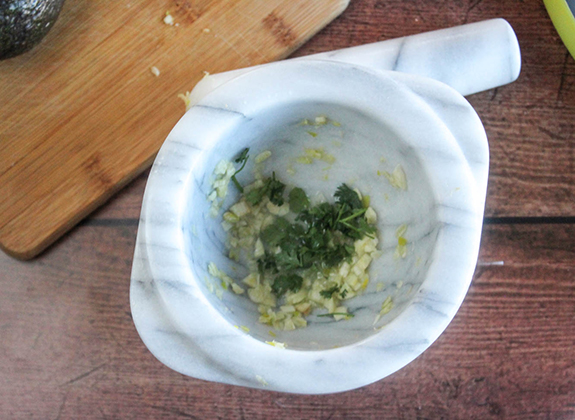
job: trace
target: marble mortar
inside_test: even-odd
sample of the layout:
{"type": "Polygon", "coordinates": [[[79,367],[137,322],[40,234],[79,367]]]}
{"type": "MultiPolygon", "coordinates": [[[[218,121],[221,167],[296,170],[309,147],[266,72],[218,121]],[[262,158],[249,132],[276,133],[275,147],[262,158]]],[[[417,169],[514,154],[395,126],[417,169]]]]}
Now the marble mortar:
{"type": "MultiPolygon", "coordinates": [[[[485,131],[479,117],[461,93],[467,94],[515,81],[519,72],[519,49],[512,29],[500,19],[362,47],[266,65],[216,76],[199,84],[192,95],[193,105],[173,129],[156,157],[145,191],[132,272],[131,305],[135,325],[146,346],[164,364],[180,373],[201,379],[270,390],[308,394],[333,393],[357,388],[384,378],[412,361],[433,343],[453,319],[465,296],[475,270],[480,242],[490,154],[485,131]],[[210,217],[209,195],[214,167],[221,159],[231,160],[249,146],[253,156],[263,150],[273,151],[265,166],[267,174],[274,170],[283,181],[329,197],[343,181],[369,195],[377,212],[382,256],[371,264],[370,283],[363,294],[345,302],[355,317],[344,321],[310,315],[307,328],[269,334],[271,327],[258,323],[257,307],[246,296],[231,292],[213,293],[220,284],[207,273],[210,261],[239,281],[248,271],[228,257],[220,217],[210,217]],[[304,147],[323,148],[337,158],[334,164],[297,165],[294,158],[303,153],[304,147]],[[407,191],[395,188],[380,173],[393,170],[400,163],[409,181],[407,191]],[[408,253],[404,258],[394,258],[397,227],[407,224],[408,253]],[[461,68],[490,59],[491,63],[483,63],[489,83],[474,74],[467,79],[450,67],[461,68]],[[337,123],[318,127],[302,126],[300,121],[322,115],[337,123]],[[374,323],[387,296],[393,298],[394,308],[374,323]],[[286,350],[265,343],[271,339],[287,344],[286,350]],[[418,54],[418,48],[436,48],[426,54],[418,54]],[[443,62],[427,58],[443,54],[443,62]]],[[[237,194],[231,186],[223,208],[237,201],[237,194]]],[[[251,166],[241,173],[240,182],[250,182],[251,166]]]]}

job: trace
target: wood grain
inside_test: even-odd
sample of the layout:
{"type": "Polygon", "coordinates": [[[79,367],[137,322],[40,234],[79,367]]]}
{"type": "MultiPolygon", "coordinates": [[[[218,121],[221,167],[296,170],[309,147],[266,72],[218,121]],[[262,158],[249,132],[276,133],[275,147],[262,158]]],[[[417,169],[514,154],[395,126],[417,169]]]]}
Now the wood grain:
{"type": "Polygon", "coordinates": [[[0,129],[0,197],[0,246],[7,252],[19,258],[31,258],[93,210],[148,166],[165,138],[184,111],[183,102],[176,97],[193,87],[206,71],[214,73],[275,60],[286,56],[340,13],[347,4],[347,0],[321,0],[310,3],[304,0],[232,0],[172,1],[116,2],[77,0],[66,3],[58,21],[46,40],[30,53],[0,63],[0,114],[3,120],[0,129]],[[161,20],[169,10],[176,21],[172,27],[161,20]],[[157,78],[150,71],[152,65],[161,70],[157,78]]]}
{"type": "MultiPolygon", "coordinates": [[[[462,307],[444,334],[422,355],[399,372],[372,385],[347,393],[322,396],[301,396],[252,390],[195,380],[173,372],[154,359],[141,342],[130,318],[128,299],[131,260],[147,171],[33,262],[20,262],[0,253],[0,419],[260,419],[517,419],[572,420],[575,416],[575,224],[573,159],[575,110],[575,63],[557,37],[540,1],[450,0],[446,1],[354,0],[344,14],[295,53],[303,55],[496,17],[507,18],[518,33],[523,55],[522,75],[514,84],[468,98],[485,124],[491,146],[491,170],[486,213],[492,220],[484,228],[479,267],[462,307]],[[540,216],[549,218],[550,224],[541,224],[540,216]],[[487,265],[503,261],[504,265],[487,265]]],[[[81,2],[68,0],[69,7],[81,2]]]]}
{"type": "Polygon", "coordinates": [[[82,226],[57,243],[51,253],[26,264],[0,255],[0,265],[6,275],[1,279],[0,313],[2,337],[0,344],[0,418],[105,419],[185,418],[258,419],[279,418],[302,419],[401,419],[486,419],[490,418],[523,419],[567,419],[575,416],[575,283],[575,227],[555,225],[490,226],[485,230],[480,258],[481,263],[504,261],[504,266],[480,266],[466,300],[452,323],[436,343],[415,361],[397,373],[372,385],[347,393],[323,396],[301,396],[253,390],[195,380],[175,373],[153,358],[140,340],[131,321],[128,296],[130,267],[136,227],[118,224],[113,226],[82,226]]]}

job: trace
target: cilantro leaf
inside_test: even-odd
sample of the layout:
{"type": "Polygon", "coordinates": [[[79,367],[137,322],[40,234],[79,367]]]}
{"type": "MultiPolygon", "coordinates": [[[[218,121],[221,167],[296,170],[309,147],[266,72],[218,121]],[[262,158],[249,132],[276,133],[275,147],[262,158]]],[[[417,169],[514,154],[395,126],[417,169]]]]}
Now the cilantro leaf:
{"type": "Polygon", "coordinates": [[[353,190],[348,186],[344,183],[339,186],[336,191],[334,195],[336,202],[342,205],[347,204],[352,210],[359,209],[363,208],[363,204],[357,192],[353,190]]]}
{"type": "Polygon", "coordinates": [[[271,246],[277,246],[287,234],[287,230],[290,226],[290,223],[286,219],[279,217],[274,222],[274,223],[266,227],[262,232],[260,236],[262,240],[266,242],[271,246]]]}
{"type": "MultiPolygon", "coordinates": [[[[236,163],[245,163],[249,157],[248,152],[249,154],[249,148],[245,148],[240,154],[234,161],[236,163]]],[[[243,167],[239,169],[243,169],[243,167]]]]}
{"type": "Polygon", "coordinates": [[[281,275],[277,276],[274,280],[272,287],[272,291],[278,298],[284,294],[289,290],[296,292],[300,289],[303,283],[303,279],[301,276],[291,273],[293,274],[281,275]]]}
{"type": "Polygon", "coordinates": [[[238,181],[236,177],[237,174],[243,170],[246,164],[249,157],[248,152],[249,154],[249,148],[245,148],[240,154],[234,161],[236,163],[241,163],[241,167],[237,170],[235,171],[234,175],[232,175],[231,179],[239,191],[243,194],[244,190],[240,183],[238,181]]]}
{"type": "Polygon", "coordinates": [[[283,205],[284,202],[283,197],[283,193],[286,186],[281,181],[277,180],[275,176],[275,172],[272,172],[272,177],[268,179],[267,194],[271,202],[276,205],[279,206],[283,205]]]}
{"type": "Polygon", "coordinates": [[[252,205],[256,205],[260,203],[264,196],[266,192],[264,186],[265,188],[265,185],[259,188],[255,188],[246,193],[244,197],[247,202],[252,205]]]}
{"type": "MultiPolygon", "coordinates": [[[[336,203],[325,202],[310,208],[308,197],[302,189],[296,187],[290,191],[289,198],[290,207],[295,213],[299,210],[294,223],[288,222],[285,218],[279,217],[261,232],[260,237],[266,248],[266,254],[258,260],[258,267],[261,273],[267,272],[273,274],[280,273],[274,293],[280,295],[291,289],[285,285],[303,270],[310,269],[320,270],[338,265],[343,261],[350,261],[354,251],[354,241],[376,233],[376,227],[368,223],[365,217],[366,210],[357,193],[343,183],[336,191],[336,203]]],[[[273,184],[277,182],[274,173],[261,188],[257,196],[282,196],[285,185],[280,183],[275,193],[273,184]]],[[[323,297],[330,298],[335,292],[339,292],[339,288],[332,288],[321,292],[323,297]]],[[[344,290],[339,296],[343,299],[348,292],[344,290]]]]}
{"type": "Polygon", "coordinates": [[[299,213],[308,207],[310,203],[308,198],[304,190],[298,187],[291,189],[289,196],[289,202],[290,210],[295,213],[299,213]]]}
{"type": "Polygon", "coordinates": [[[263,274],[266,271],[271,271],[272,273],[276,273],[279,271],[277,267],[276,260],[274,256],[268,253],[265,253],[263,257],[262,257],[257,260],[258,268],[259,272],[263,274]]]}
{"type": "Polygon", "coordinates": [[[275,262],[277,267],[279,271],[288,271],[297,269],[302,267],[302,264],[300,260],[300,255],[296,249],[289,250],[283,250],[279,253],[275,255],[275,262]]]}
{"type": "Polygon", "coordinates": [[[321,291],[320,294],[323,297],[327,299],[330,299],[334,293],[338,292],[340,289],[340,287],[336,285],[328,289],[321,291]]]}
{"type": "Polygon", "coordinates": [[[256,205],[260,203],[264,196],[268,196],[270,200],[274,205],[280,206],[284,204],[283,196],[283,192],[286,186],[281,181],[277,180],[275,176],[275,172],[273,172],[271,178],[266,179],[263,186],[252,190],[245,194],[245,198],[248,203],[252,205],[256,205]]]}

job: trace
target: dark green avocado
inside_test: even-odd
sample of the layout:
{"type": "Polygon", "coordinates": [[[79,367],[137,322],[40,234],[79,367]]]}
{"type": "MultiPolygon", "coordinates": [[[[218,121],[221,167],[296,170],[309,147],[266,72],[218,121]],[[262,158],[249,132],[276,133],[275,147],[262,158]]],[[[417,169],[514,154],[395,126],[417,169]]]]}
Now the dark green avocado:
{"type": "Polygon", "coordinates": [[[14,57],[30,50],[42,40],[52,27],[57,19],[63,4],[65,0],[0,0],[0,60],[14,57]]]}

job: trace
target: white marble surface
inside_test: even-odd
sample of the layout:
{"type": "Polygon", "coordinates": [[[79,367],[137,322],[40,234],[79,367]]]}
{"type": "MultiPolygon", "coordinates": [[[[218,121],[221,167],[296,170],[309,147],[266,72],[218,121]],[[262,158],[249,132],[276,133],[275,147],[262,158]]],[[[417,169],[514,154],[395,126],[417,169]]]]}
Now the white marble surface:
{"type": "MultiPolygon", "coordinates": [[[[515,81],[520,76],[521,60],[519,44],[514,31],[506,20],[499,18],[369,44],[302,57],[294,60],[311,59],[323,59],[359,65],[377,70],[389,70],[428,77],[442,82],[452,87],[464,96],[501,86],[515,81]]],[[[192,93],[192,104],[196,103],[207,93],[230,80],[254,68],[247,68],[208,76],[196,85],[192,93]]]]}
{"type": "MultiPolygon", "coordinates": [[[[367,385],[396,371],[421,354],[445,329],[462,303],[475,269],[481,233],[488,168],[488,150],[485,132],[476,113],[462,96],[444,84],[423,77],[394,72],[377,71],[351,64],[308,59],[266,65],[246,73],[205,95],[177,124],[157,156],[146,187],[135,253],[131,287],[131,306],[135,325],[144,343],[161,362],[181,373],[201,379],[285,392],[316,394],[343,391],[367,385]],[[258,324],[256,307],[247,298],[225,291],[221,300],[206,287],[206,281],[219,284],[206,273],[210,260],[239,279],[243,269],[227,259],[220,219],[209,218],[208,194],[212,170],[219,159],[232,159],[247,145],[254,151],[271,149],[274,157],[268,164],[268,170],[275,169],[284,182],[330,193],[340,182],[347,182],[368,193],[378,213],[383,255],[372,268],[372,280],[364,295],[349,301],[353,319],[337,322],[311,316],[307,329],[279,333],[275,340],[287,343],[287,350],[267,345],[269,327],[258,324]],[[292,179],[284,171],[288,158],[302,151],[304,145],[322,145],[338,158],[325,182],[321,168],[298,168],[292,179]],[[298,124],[302,118],[311,118],[322,113],[341,123],[340,127],[326,126],[312,139],[298,124]],[[377,169],[391,171],[398,162],[404,166],[408,180],[408,191],[395,190],[383,177],[377,177],[377,169]],[[408,224],[409,253],[405,259],[395,260],[391,256],[396,241],[393,232],[402,223],[408,224]],[[387,296],[393,296],[395,307],[374,326],[374,320],[387,296]],[[377,281],[385,283],[385,289],[376,292],[377,281]],[[247,326],[249,334],[234,326],[247,326]]],[[[251,173],[244,171],[241,180],[245,182],[251,173]]]]}

